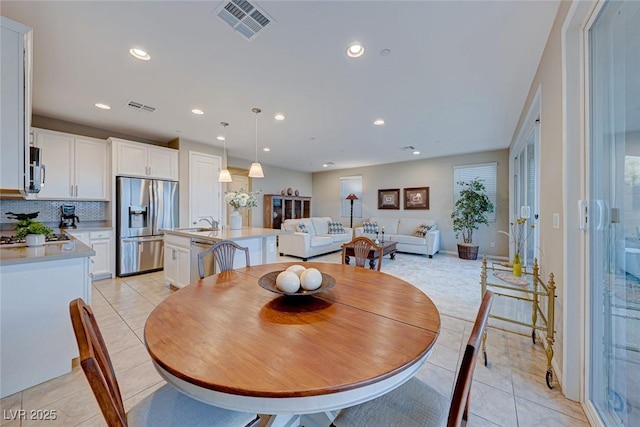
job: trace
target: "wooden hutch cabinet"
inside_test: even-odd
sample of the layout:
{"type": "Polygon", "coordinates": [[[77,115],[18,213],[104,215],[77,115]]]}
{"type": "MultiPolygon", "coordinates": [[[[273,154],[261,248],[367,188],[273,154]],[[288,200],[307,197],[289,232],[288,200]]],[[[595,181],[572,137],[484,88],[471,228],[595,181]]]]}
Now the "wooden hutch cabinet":
{"type": "Polygon", "coordinates": [[[264,199],[263,203],[264,209],[264,228],[269,228],[280,229],[283,221],[287,219],[309,218],[311,214],[311,197],[280,195],[264,195],[264,199]]]}

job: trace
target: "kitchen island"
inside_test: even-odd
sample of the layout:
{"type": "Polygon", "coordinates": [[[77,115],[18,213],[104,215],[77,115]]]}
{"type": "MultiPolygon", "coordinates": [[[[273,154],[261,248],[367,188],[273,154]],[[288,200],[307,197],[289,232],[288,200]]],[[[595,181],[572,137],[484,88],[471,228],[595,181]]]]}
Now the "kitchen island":
{"type": "MultiPolygon", "coordinates": [[[[164,265],[165,281],[175,288],[181,288],[199,279],[197,260],[198,253],[203,252],[216,242],[222,240],[232,240],[241,246],[249,248],[251,266],[277,262],[276,236],[288,232],[275,229],[252,227],[245,227],[235,230],[224,227],[218,230],[199,228],[165,229],[164,265]]],[[[234,263],[235,268],[245,267],[244,252],[237,251],[234,263]]],[[[215,274],[215,269],[209,269],[206,275],[215,274]]],[[[213,265],[209,260],[208,265],[213,265]]]]}
{"type": "Polygon", "coordinates": [[[68,306],[70,301],[79,297],[83,298],[87,303],[91,303],[91,285],[89,273],[89,258],[95,254],[94,250],[74,238],[67,241],[51,242],[39,247],[28,247],[23,244],[0,248],[0,399],[7,396],[71,371],[73,358],[78,357],[78,350],[70,320],[68,306]]]}

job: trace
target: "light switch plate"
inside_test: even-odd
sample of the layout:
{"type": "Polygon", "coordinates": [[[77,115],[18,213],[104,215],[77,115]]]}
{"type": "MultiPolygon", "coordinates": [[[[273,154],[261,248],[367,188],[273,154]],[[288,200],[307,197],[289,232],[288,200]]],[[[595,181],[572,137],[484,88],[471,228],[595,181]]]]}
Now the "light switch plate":
{"type": "Polygon", "coordinates": [[[553,213],[553,226],[555,229],[559,229],[560,227],[560,220],[559,213],[553,213]]]}

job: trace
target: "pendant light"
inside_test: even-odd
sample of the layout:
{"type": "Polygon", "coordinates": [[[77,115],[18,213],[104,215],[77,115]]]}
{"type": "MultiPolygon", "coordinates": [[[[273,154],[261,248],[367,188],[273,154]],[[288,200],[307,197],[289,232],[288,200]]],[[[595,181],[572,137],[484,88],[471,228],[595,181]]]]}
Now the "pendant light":
{"type": "MultiPolygon", "coordinates": [[[[225,167],[220,171],[219,175],[218,182],[225,183],[232,182],[232,179],[229,170],[225,167]]],[[[223,139],[224,143],[223,147],[223,165],[225,165],[227,156],[226,151],[226,127],[230,124],[226,122],[219,122],[223,127],[223,139]]]]}
{"type": "Polygon", "coordinates": [[[252,112],[256,114],[256,128],[255,151],[255,162],[251,165],[248,177],[255,178],[263,178],[264,174],[260,163],[258,163],[257,152],[258,154],[258,120],[257,118],[259,113],[261,113],[261,108],[252,108],[252,112]]]}

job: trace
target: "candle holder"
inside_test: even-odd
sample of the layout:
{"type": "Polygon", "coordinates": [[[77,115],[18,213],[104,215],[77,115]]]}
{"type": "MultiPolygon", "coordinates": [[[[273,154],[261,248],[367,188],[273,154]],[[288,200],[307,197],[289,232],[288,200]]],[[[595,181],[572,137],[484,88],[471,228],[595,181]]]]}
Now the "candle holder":
{"type": "Polygon", "coordinates": [[[376,238],[374,242],[377,246],[379,243],[379,238],[378,240],[379,234],[378,230],[377,232],[376,230],[376,238]]]}
{"type": "Polygon", "coordinates": [[[382,237],[381,241],[383,244],[385,240],[384,237],[384,229],[382,232],[382,237]]]}

